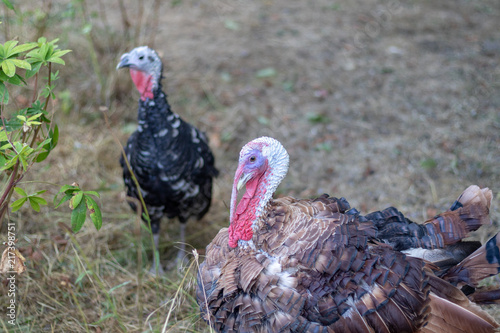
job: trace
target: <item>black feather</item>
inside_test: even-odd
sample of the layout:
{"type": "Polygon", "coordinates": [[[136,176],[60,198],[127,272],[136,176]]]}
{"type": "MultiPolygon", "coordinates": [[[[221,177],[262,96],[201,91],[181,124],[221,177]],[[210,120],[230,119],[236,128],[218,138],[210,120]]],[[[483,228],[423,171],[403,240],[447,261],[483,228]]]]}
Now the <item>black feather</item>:
{"type": "MultiPolygon", "coordinates": [[[[171,218],[177,217],[181,223],[186,222],[191,216],[201,220],[211,205],[212,178],[218,176],[218,171],[214,165],[214,158],[210,149],[206,135],[172,112],[159,81],[154,93],[154,99],[139,100],[138,119],[138,129],[129,137],[125,150],[127,158],[142,190],[142,194],[150,216],[153,233],[158,233],[160,220],[164,216],[171,218]]],[[[138,193],[135,184],[122,156],[120,162],[123,169],[123,177],[127,190],[127,195],[138,199],[138,193]]],[[[131,209],[136,209],[135,203],[130,203],[131,209]]]]}

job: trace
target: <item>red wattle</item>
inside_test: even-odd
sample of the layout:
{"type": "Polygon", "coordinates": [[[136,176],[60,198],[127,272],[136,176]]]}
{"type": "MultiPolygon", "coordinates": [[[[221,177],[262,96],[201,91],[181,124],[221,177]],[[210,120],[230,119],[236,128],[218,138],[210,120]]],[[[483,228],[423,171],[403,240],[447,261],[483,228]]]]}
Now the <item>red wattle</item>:
{"type": "Polygon", "coordinates": [[[153,99],[154,96],[152,90],[153,87],[152,76],[145,73],[141,71],[133,69],[130,69],[130,74],[133,81],[136,87],[140,93],[141,94],[141,98],[144,102],[147,98],[153,99]]]}
{"type": "Polygon", "coordinates": [[[265,183],[265,176],[264,174],[247,182],[245,193],[238,204],[230,225],[228,231],[229,236],[228,245],[233,248],[238,247],[238,240],[248,241],[252,239],[253,235],[252,223],[256,218],[257,207],[266,191],[265,183]]]}

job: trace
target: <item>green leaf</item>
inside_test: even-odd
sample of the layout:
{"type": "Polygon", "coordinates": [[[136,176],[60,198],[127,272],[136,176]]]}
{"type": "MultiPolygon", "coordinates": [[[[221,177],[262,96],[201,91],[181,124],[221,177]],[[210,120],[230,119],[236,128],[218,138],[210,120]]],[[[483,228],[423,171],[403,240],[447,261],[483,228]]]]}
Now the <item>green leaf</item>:
{"type": "Polygon", "coordinates": [[[275,69],[271,67],[267,67],[269,68],[265,68],[258,71],[256,75],[257,78],[266,78],[275,76],[277,73],[275,69]]]}
{"type": "Polygon", "coordinates": [[[116,286],[112,287],[109,291],[110,294],[115,290],[124,286],[132,282],[131,280],[127,281],[126,281],[116,286]]]}
{"type": "MultiPolygon", "coordinates": [[[[26,73],[26,78],[30,78],[36,74],[37,74],[42,64],[42,62],[36,61],[38,62],[33,62],[31,66],[31,70],[27,70],[26,73]]],[[[29,63],[29,58],[28,61],[29,63]]]]}
{"type": "Polygon", "coordinates": [[[76,193],[70,201],[70,208],[73,209],[79,205],[83,197],[83,193],[84,192],[80,191],[76,193]]]}
{"type": "Polygon", "coordinates": [[[99,207],[92,197],[85,195],[85,198],[86,204],[90,214],[89,214],[91,219],[97,231],[100,229],[102,225],[102,216],[101,211],[99,207]]]}
{"type": "Polygon", "coordinates": [[[225,20],[224,23],[225,28],[229,29],[230,30],[236,31],[240,29],[240,27],[239,23],[233,20],[227,19],[229,20],[225,20]]]}
{"type": "Polygon", "coordinates": [[[56,126],[55,124],[53,132],[50,136],[52,140],[51,141],[51,149],[55,148],[57,145],[59,137],[59,132],[57,124],[56,126]]]}
{"type": "Polygon", "coordinates": [[[266,126],[270,124],[270,119],[266,117],[262,116],[258,116],[257,119],[257,121],[261,124],[266,126]]]}
{"type": "Polygon", "coordinates": [[[61,193],[65,192],[69,190],[78,190],[80,189],[76,186],[72,185],[63,185],[60,189],[56,195],[56,196],[60,194],[61,193]]]}
{"type": "Polygon", "coordinates": [[[36,196],[30,196],[30,202],[31,200],[41,205],[46,205],[48,204],[46,200],[43,198],[36,196]]]}
{"type": "Polygon", "coordinates": [[[90,33],[92,29],[92,25],[89,23],[88,23],[83,26],[85,27],[83,27],[81,32],[85,35],[90,33]]]}
{"type": "Polygon", "coordinates": [[[38,100],[37,99],[27,110],[27,114],[31,116],[32,115],[40,113],[46,114],[48,113],[44,110],[43,109],[42,103],[38,100]]]}
{"type": "Polygon", "coordinates": [[[5,170],[9,169],[15,165],[17,163],[18,159],[18,155],[16,155],[5,164],[0,170],[5,170]]]}
{"type": "Polygon", "coordinates": [[[0,104],[2,104],[7,105],[9,101],[9,93],[4,83],[2,82],[0,82],[0,104]]]}
{"type": "Polygon", "coordinates": [[[27,197],[28,196],[26,192],[21,188],[17,187],[15,187],[14,190],[15,192],[24,197],[27,197]]]}
{"type": "Polygon", "coordinates": [[[55,208],[57,208],[63,203],[69,200],[69,199],[73,199],[73,193],[77,191],[81,191],[79,187],[74,185],[63,185],[58,192],[54,197],[53,202],[55,206],[55,208]],[[56,203],[60,194],[61,194],[64,193],[64,195],[56,205],[56,203]]]}
{"type": "Polygon", "coordinates": [[[85,191],[84,194],[88,195],[92,195],[97,197],[100,198],[100,194],[98,192],[94,191],[85,191]]]}
{"type": "Polygon", "coordinates": [[[32,121],[38,118],[43,115],[43,113],[40,113],[36,114],[28,118],[28,121],[32,121]]]}
{"type": "Polygon", "coordinates": [[[28,50],[32,49],[38,45],[35,43],[24,43],[26,44],[19,45],[13,48],[11,52],[15,54],[16,54],[28,51],[28,50]]]}
{"type": "Polygon", "coordinates": [[[6,81],[11,84],[14,85],[20,86],[22,84],[26,84],[25,80],[20,76],[17,74],[15,74],[15,75],[11,77],[7,77],[7,79],[6,81]]]}
{"type": "Polygon", "coordinates": [[[49,52],[50,47],[49,45],[44,43],[44,44],[41,45],[39,50],[38,55],[39,56],[41,60],[46,61],[46,57],[48,52],[49,52]]]}
{"type": "Polygon", "coordinates": [[[24,144],[21,151],[21,155],[22,153],[24,157],[28,156],[35,150],[29,146],[30,145],[24,144]]]}
{"type": "Polygon", "coordinates": [[[286,81],[284,82],[283,82],[282,86],[284,90],[290,92],[294,90],[294,85],[296,84],[292,81],[286,81]]]}
{"type": "Polygon", "coordinates": [[[14,48],[18,43],[18,41],[14,40],[9,40],[4,43],[5,57],[5,58],[9,58],[10,57],[14,54],[12,51],[14,48]]]}
{"type": "Polygon", "coordinates": [[[10,1],[6,0],[2,0],[2,1],[6,6],[8,9],[14,10],[14,8],[12,4],[11,5],[10,1]]]}
{"type": "Polygon", "coordinates": [[[0,150],[4,150],[11,149],[12,147],[11,143],[9,142],[6,143],[0,147],[0,150]]]}
{"type": "Polygon", "coordinates": [[[81,273],[80,274],[75,281],[74,285],[75,284],[76,284],[80,283],[82,279],[86,276],[88,275],[86,274],[90,274],[93,272],[90,270],[86,270],[81,273]]]}
{"type": "Polygon", "coordinates": [[[1,129],[0,132],[0,142],[3,142],[8,140],[7,134],[5,130],[3,129],[1,129]]]}
{"type": "Polygon", "coordinates": [[[102,317],[97,321],[91,324],[97,326],[106,321],[110,318],[114,318],[116,316],[113,313],[109,313],[107,314],[102,317]]]}
{"type": "Polygon", "coordinates": [[[23,144],[21,142],[15,141],[17,142],[13,142],[14,147],[16,151],[16,153],[21,153],[21,152],[23,149],[23,144]]]}
{"type": "Polygon", "coordinates": [[[57,50],[59,51],[55,51],[47,60],[49,62],[58,63],[64,65],[65,65],[65,62],[60,58],[64,55],[72,51],[70,50],[57,50]]]}
{"type": "Polygon", "coordinates": [[[37,151],[43,149],[47,149],[47,151],[50,147],[51,138],[48,138],[43,141],[37,144],[37,148],[36,149],[37,151]]]}
{"type": "Polygon", "coordinates": [[[327,142],[321,142],[323,143],[318,143],[315,147],[316,150],[324,151],[328,152],[332,151],[332,147],[331,143],[327,142]]]}
{"type": "Polygon", "coordinates": [[[14,76],[16,69],[16,68],[12,60],[11,59],[7,59],[3,61],[2,60],[1,67],[2,69],[7,76],[10,77],[14,76]]]}
{"type": "Polygon", "coordinates": [[[436,160],[432,158],[427,158],[421,161],[420,162],[420,166],[427,170],[434,169],[438,164],[436,160]]]}
{"type": "Polygon", "coordinates": [[[151,234],[151,230],[148,225],[145,224],[147,223],[141,223],[141,229],[150,234],[151,234]]]}
{"type": "Polygon", "coordinates": [[[30,197],[28,198],[31,206],[33,210],[37,211],[35,212],[40,212],[40,205],[35,201],[34,201],[32,197],[30,197]]]}
{"type": "Polygon", "coordinates": [[[12,212],[14,212],[20,209],[22,206],[28,199],[29,198],[25,197],[20,199],[19,199],[15,201],[11,204],[12,210],[12,212]]]}
{"type": "Polygon", "coordinates": [[[312,112],[310,112],[306,114],[306,117],[309,122],[313,124],[325,123],[329,123],[330,121],[329,117],[325,115],[318,113],[312,112]]]}
{"type": "Polygon", "coordinates": [[[38,155],[35,160],[38,164],[39,163],[45,160],[48,156],[49,155],[49,151],[44,151],[46,152],[42,152],[39,154],[38,155]]]}
{"type": "Polygon", "coordinates": [[[11,59],[11,60],[15,66],[21,68],[29,70],[31,69],[31,65],[26,61],[17,59],[11,59]]]}
{"type": "Polygon", "coordinates": [[[58,64],[65,65],[65,64],[64,60],[63,60],[59,58],[54,58],[52,57],[48,59],[47,62],[57,63],[58,64]]]}
{"type": "Polygon", "coordinates": [[[55,199],[56,201],[57,195],[54,199],[54,203],[55,207],[53,208],[58,208],[59,206],[73,197],[71,194],[65,194],[67,195],[63,196],[59,202],[60,203],[55,204],[55,199]]]}
{"type": "Polygon", "coordinates": [[[73,51],[70,50],[59,50],[55,52],[52,55],[52,57],[57,57],[59,58],[66,54],[73,51]]]}
{"type": "Polygon", "coordinates": [[[23,171],[26,172],[28,167],[28,163],[24,155],[20,154],[18,156],[23,168],[23,171]]]}
{"type": "Polygon", "coordinates": [[[71,224],[73,232],[78,232],[82,227],[85,221],[86,217],[86,207],[84,203],[80,201],[80,204],[73,209],[71,216],[71,224]]]}

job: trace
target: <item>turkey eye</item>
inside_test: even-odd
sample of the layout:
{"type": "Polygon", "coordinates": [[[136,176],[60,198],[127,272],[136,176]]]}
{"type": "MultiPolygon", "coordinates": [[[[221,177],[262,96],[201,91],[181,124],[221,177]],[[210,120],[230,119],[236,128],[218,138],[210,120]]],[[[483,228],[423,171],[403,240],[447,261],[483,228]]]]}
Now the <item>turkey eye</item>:
{"type": "Polygon", "coordinates": [[[255,156],[251,156],[249,159],[250,162],[255,162],[256,161],[256,157],[255,156]]]}

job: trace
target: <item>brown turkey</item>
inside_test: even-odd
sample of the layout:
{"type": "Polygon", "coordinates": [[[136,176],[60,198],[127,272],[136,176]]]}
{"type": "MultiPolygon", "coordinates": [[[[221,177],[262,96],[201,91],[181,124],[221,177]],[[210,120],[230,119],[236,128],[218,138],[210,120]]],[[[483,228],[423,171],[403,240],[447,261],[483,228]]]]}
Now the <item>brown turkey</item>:
{"type": "MultiPolygon", "coordinates": [[[[263,137],[246,144],[241,151],[233,185],[230,212],[230,226],[221,230],[207,248],[205,261],[201,264],[198,276],[197,300],[204,319],[218,332],[419,332],[423,333],[438,332],[494,332],[499,325],[494,319],[467,298],[461,290],[436,275],[439,267],[423,259],[406,255],[394,247],[409,250],[416,247],[444,248],[458,242],[470,231],[489,221],[490,190],[473,187],[468,188],[451,209],[418,228],[402,216],[394,217],[394,211],[377,212],[367,217],[350,208],[346,200],[324,195],[316,199],[300,200],[289,197],[272,199],[273,194],[288,170],[289,158],[283,146],[275,139],[263,137]],[[238,193],[244,186],[245,191],[238,203],[238,193]],[[403,237],[409,238],[406,246],[403,237]]],[[[445,269],[450,281],[457,276],[452,269],[462,273],[464,283],[498,273],[500,255],[498,239],[494,238],[472,255],[478,260],[463,259],[465,266],[445,269]],[[478,274],[471,273],[476,264],[490,267],[478,274]]]]}
{"type": "MultiPolygon", "coordinates": [[[[204,133],[185,121],[171,110],[161,84],[163,66],[160,58],[154,50],[146,46],[134,48],[131,52],[122,55],[117,68],[129,68],[132,79],[140,94],[138,113],[138,128],[130,137],[125,148],[127,159],[140,187],[143,198],[149,214],[154,241],[155,252],[158,248],[160,222],[162,217],[173,218],[177,217],[181,223],[180,232],[180,249],[176,261],[181,262],[184,256],[185,238],[185,223],[191,216],[199,220],[205,215],[211,205],[212,187],[212,179],[219,174],[214,165],[214,158],[208,144],[208,140],[204,133]]],[[[134,198],[139,198],[137,187],[122,155],[120,162],[123,169],[123,177],[127,190],[127,195],[134,198]]],[[[131,201],[130,205],[135,211],[136,203],[131,201]]],[[[155,272],[155,264],[150,271],[155,272]]],[[[164,271],[159,264],[159,272],[164,271]]]]}

